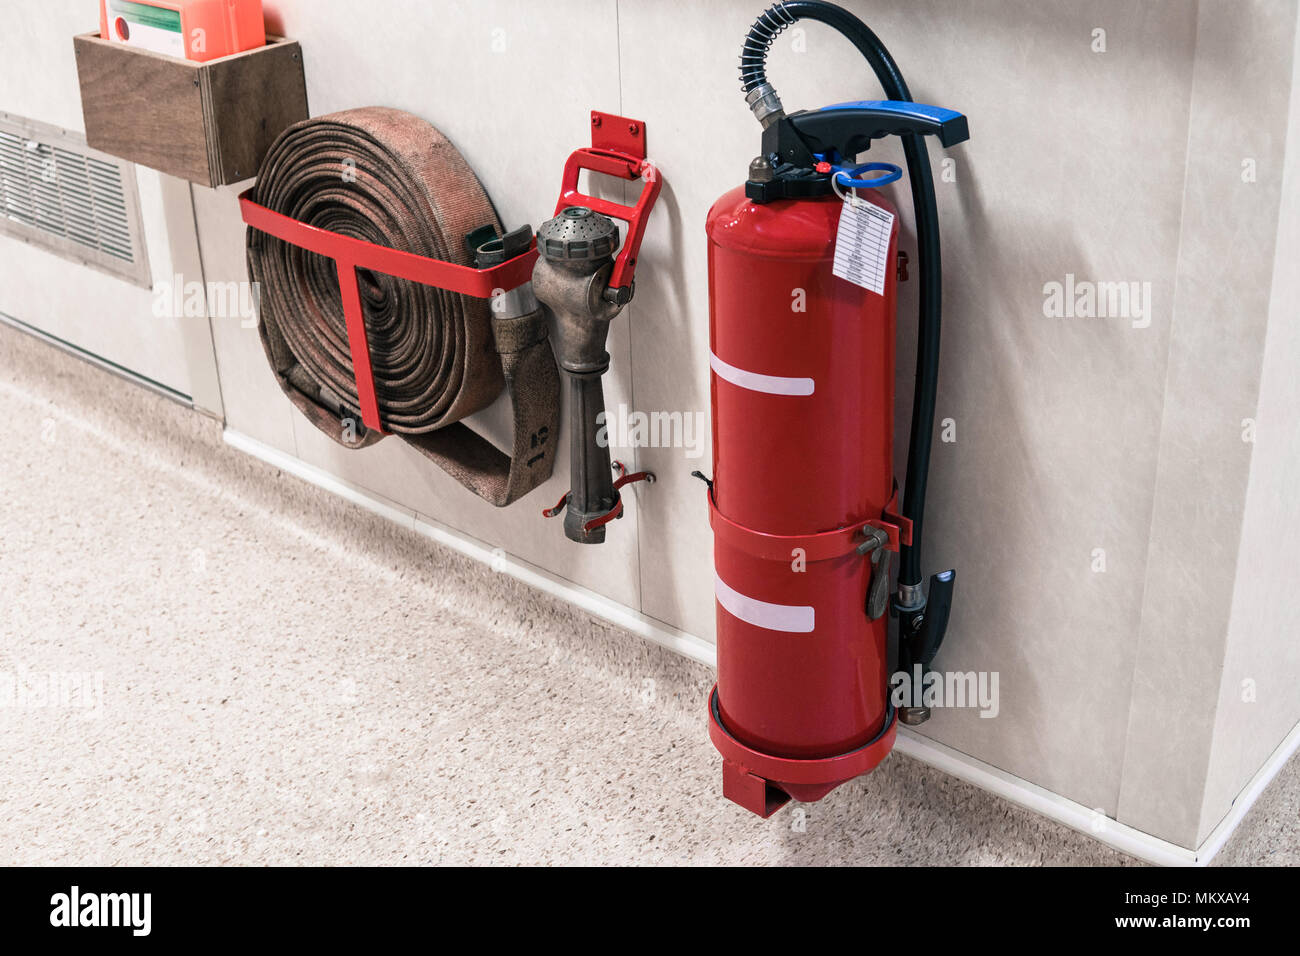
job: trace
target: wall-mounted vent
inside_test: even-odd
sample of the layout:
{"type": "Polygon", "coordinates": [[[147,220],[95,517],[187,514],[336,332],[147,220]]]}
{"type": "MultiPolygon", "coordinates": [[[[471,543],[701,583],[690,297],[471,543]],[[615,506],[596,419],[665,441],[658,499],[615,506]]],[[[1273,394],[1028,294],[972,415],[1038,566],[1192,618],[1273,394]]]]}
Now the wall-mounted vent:
{"type": "Polygon", "coordinates": [[[89,148],[80,134],[0,112],[0,232],[148,288],[151,284],[147,253],[144,246],[134,165],[89,148]]]}

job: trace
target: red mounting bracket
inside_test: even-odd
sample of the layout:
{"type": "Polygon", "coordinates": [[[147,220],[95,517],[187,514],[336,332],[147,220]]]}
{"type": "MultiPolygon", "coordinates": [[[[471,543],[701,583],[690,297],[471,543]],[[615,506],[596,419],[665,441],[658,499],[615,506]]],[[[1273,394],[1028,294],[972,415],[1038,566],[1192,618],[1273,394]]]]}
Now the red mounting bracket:
{"type": "MultiPolygon", "coordinates": [[[[655,483],[656,477],[653,473],[644,471],[629,474],[624,464],[619,461],[612,461],[612,468],[619,477],[612,483],[616,498],[615,506],[608,512],[586,522],[583,526],[583,530],[588,533],[623,516],[624,508],[621,497],[618,493],[624,486],[638,482],[655,483]]],[[[555,506],[543,510],[542,515],[548,518],[554,517],[562,513],[567,505],[570,497],[570,492],[566,492],[555,506]]]]}
{"type": "Polygon", "coordinates": [[[250,189],[239,197],[243,221],[252,228],[299,247],[335,260],[362,420],[367,428],[385,433],[380,417],[369,347],[359,291],[357,269],[364,269],[479,298],[491,298],[496,290],[511,290],[530,280],[537,253],[535,248],[496,266],[481,270],[394,249],[319,228],[281,214],[255,203],[250,189]]]}
{"type": "Polygon", "coordinates": [[[650,212],[660,192],[662,181],[655,166],[646,159],[646,127],[642,121],[593,110],[591,114],[592,147],[575,150],[566,163],[561,194],[554,213],[558,215],[565,207],[584,206],[628,224],[627,238],[616,258],[609,286],[616,289],[631,287],[638,256],[650,212]],[[580,173],[583,169],[629,180],[643,179],[644,185],[635,205],[629,206],[580,193],[577,188],[580,173]]]}
{"type": "Polygon", "coordinates": [[[768,560],[789,561],[792,549],[801,548],[809,562],[836,558],[853,552],[862,542],[862,533],[866,526],[884,531],[888,538],[884,549],[893,552],[912,544],[912,521],[897,513],[899,486],[895,479],[890,499],[878,518],[860,520],[833,530],[801,535],[774,535],[755,531],[738,524],[723,516],[717,507],[711,486],[707,490],[711,526],[717,539],[729,541],[732,545],[755,557],[768,560]]]}
{"type": "Polygon", "coordinates": [[[898,552],[901,546],[911,546],[913,529],[912,522],[909,518],[904,517],[898,512],[899,486],[895,478],[890,499],[883,511],[880,519],[871,519],[865,523],[870,526],[885,531],[889,538],[886,550],[898,552]]]}

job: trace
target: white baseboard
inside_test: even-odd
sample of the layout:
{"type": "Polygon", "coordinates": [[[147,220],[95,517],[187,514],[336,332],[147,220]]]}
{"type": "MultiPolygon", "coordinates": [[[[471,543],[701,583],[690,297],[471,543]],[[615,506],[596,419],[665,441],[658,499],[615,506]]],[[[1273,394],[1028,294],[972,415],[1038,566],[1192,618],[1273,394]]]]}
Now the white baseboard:
{"type": "Polygon", "coordinates": [[[1263,791],[1300,746],[1300,725],[1296,725],[1235,800],[1231,809],[1196,850],[1179,846],[1102,815],[1096,811],[905,728],[900,728],[895,750],[1080,832],[1120,851],[1149,863],[1164,866],[1206,866],[1214,858],[1263,791]]]}
{"type": "MultiPolygon", "coordinates": [[[[1071,800],[908,729],[900,727],[895,750],[1082,833],[1133,857],[1162,866],[1204,866],[1212,860],[1265,788],[1300,746],[1300,728],[1297,724],[1234,801],[1232,808],[1197,850],[1181,847],[1119,822],[1071,800]]],[[[711,642],[675,628],[520,559],[506,556],[478,539],[409,511],[293,456],[228,428],[224,433],[227,444],[482,563],[642,637],[710,667],[716,667],[716,648],[711,642]]]]}

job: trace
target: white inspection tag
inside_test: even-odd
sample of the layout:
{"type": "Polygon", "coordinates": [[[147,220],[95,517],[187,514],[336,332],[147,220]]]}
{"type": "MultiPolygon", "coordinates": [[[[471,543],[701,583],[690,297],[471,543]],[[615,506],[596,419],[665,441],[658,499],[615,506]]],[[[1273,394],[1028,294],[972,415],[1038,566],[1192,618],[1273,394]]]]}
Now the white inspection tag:
{"type": "Polygon", "coordinates": [[[864,200],[851,197],[843,201],[834,254],[833,274],[879,295],[883,295],[888,265],[888,255],[895,214],[864,200]]]}

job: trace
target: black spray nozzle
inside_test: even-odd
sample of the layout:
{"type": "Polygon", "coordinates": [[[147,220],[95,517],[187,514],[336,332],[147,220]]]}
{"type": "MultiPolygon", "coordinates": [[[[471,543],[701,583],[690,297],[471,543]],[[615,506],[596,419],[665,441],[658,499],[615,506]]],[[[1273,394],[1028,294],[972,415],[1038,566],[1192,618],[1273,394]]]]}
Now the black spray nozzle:
{"type": "MultiPolygon", "coordinates": [[[[917,675],[914,680],[922,682],[943,643],[949,620],[955,583],[955,570],[950,570],[931,575],[928,592],[918,603],[902,606],[896,596],[893,610],[898,618],[898,631],[899,635],[897,671],[910,675],[917,675]]],[[[917,725],[926,722],[931,715],[929,706],[922,705],[919,697],[915,702],[900,709],[899,718],[904,724],[917,725]]]]}
{"type": "Polygon", "coordinates": [[[896,609],[900,619],[900,633],[910,665],[921,664],[925,669],[930,666],[942,645],[950,615],[955,582],[955,570],[949,570],[931,575],[928,592],[922,604],[918,607],[896,609]]]}

